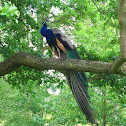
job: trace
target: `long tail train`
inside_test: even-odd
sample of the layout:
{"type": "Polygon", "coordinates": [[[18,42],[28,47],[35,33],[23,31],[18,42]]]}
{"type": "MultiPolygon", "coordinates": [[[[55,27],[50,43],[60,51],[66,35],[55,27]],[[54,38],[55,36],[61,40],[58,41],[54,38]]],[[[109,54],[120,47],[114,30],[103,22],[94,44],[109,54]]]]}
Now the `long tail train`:
{"type": "Polygon", "coordinates": [[[77,102],[82,111],[85,115],[87,120],[91,123],[96,124],[96,121],[92,110],[90,104],[89,99],[89,95],[87,94],[87,90],[85,90],[85,85],[82,85],[85,83],[82,81],[85,81],[81,79],[81,74],[80,72],[76,72],[72,71],[70,72],[69,72],[66,74],[70,87],[77,102]]]}
{"type": "MultiPolygon", "coordinates": [[[[91,123],[93,124],[97,124],[96,121],[93,111],[91,107],[89,99],[90,97],[88,93],[88,87],[87,78],[85,74],[85,72],[79,72],[69,71],[64,73],[67,78],[69,85],[76,100],[80,108],[85,115],[87,120],[91,123]]],[[[74,48],[74,49],[70,51],[68,49],[67,52],[67,57],[65,58],[80,59],[81,59],[75,47],[74,48]]],[[[64,58],[64,53],[61,53],[61,57],[59,58],[64,58]]]]}

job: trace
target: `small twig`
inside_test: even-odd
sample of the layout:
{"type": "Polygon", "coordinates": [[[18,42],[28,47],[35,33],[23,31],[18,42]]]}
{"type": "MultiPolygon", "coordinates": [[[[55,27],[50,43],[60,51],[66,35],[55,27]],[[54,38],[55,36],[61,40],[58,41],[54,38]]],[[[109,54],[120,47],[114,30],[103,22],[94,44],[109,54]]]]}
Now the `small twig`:
{"type": "MultiPolygon", "coordinates": [[[[44,10],[53,16],[49,17],[50,19],[54,17],[57,17],[61,19],[55,20],[54,19],[53,24],[55,22],[59,22],[63,20],[64,20],[64,17],[63,16],[61,17],[58,16],[53,14],[54,13],[49,12],[48,10],[44,9],[44,10]]],[[[65,17],[65,19],[70,19],[69,17],[71,16],[68,17],[65,17]]],[[[75,23],[75,21],[72,22],[75,23]]],[[[46,18],[46,20],[47,20],[47,19],[46,18]]],[[[74,25],[74,24],[73,23],[73,25],[74,25]]]]}
{"type": "Polygon", "coordinates": [[[102,14],[104,14],[104,12],[101,12],[98,7],[94,0],[92,0],[92,1],[96,7],[98,11],[102,14]]]}
{"type": "Polygon", "coordinates": [[[104,97],[103,100],[103,125],[106,126],[106,85],[103,87],[105,87],[102,91],[104,97]]]}
{"type": "Polygon", "coordinates": [[[27,29],[29,29],[28,25],[26,25],[22,19],[21,17],[20,20],[24,25],[27,29]]]}
{"type": "Polygon", "coordinates": [[[45,9],[44,8],[45,11],[52,15],[57,17],[57,16],[45,9]]]}
{"type": "Polygon", "coordinates": [[[0,40],[0,45],[4,46],[2,42],[0,40]]]}
{"type": "Polygon", "coordinates": [[[89,83],[91,81],[97,80],[104,79],[107,77],[105,76],[99,76],[97,75],[88,79],[89,83]]]}

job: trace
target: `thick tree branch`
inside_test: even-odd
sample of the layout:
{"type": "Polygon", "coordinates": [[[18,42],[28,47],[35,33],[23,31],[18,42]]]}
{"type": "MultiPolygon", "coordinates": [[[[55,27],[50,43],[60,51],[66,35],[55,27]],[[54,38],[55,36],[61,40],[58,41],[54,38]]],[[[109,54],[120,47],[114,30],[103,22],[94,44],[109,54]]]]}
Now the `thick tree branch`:
{"type": "Polygon", "coordinates": [[[116,59],[112,66],[111,71],[113,73],[119,70],[120,66],[122,66],[125,61],[121,56],[120,57],[116,59]]]}
{"type": "Polygon", "coordinates": [[[112,72],[111,70],[113,63],[104,62],[94,61],[77,60],[75,59],[65,59],[48,58],[39,58],[35,56],[32,56],[32,55],[22,51],[13,55],[13,56],[2,62],[0,62],[0,76],[2,76],[11,72],[14,71],[21,66],[24,66],[32,68],[38,70],[46,70],[51,69],[60,70],[64,70],[81,71],[97,73],[117,74],[126,75],[125,70],[126,72],[126,70],[125,66],[124,69],[120,69],[120,70],[116,72],[112,72]]]}
{"type": "Polygon", "coordinates": [[[119,3],[119,7],[118,11],[119,19],[120,33],[120,52],[121,58],[122,58],[126,60],[126,19],[125,8],[126,0],[120,0],[119,3]]]}
{"type": "MultiPolygon", "coordinates": [[[[120,31],[120,56],[114,63],[112,67],[111,72],[115,72],[119,70],[120,66],[122,66],[122,65],[126,60],[126,15],[125,10],[126,0],[121,0],[119,1],[118,12],[119,21],[120,31]]],[[[124,68],[124,65],[123,66],[124,68]]]]}

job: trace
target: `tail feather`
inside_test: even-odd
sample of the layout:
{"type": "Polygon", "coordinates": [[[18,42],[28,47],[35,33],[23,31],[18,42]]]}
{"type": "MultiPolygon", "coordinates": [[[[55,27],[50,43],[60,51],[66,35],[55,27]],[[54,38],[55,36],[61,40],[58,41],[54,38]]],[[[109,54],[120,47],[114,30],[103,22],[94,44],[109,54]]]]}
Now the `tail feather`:
{"type": "Polygon", "coordinates": [[[88,97],[87,91],[86,93],[84,86],[83,88],[83,85],[80,84],[81,80],[80,80],[79,76],[76,75],[80,72],[75,72],[71,71],[67,77],[70,87],[73,93],[76,100],[82,111],[86,116],[87,120],[92,123],[96,123],[95,118],[92,111],[88,97]]]}
{"type": "Polygon", "coordinates": [[[83,72],[74,72],[74,75],[77,79],[78,85],[79,83],[81,87],[88,98],[90,98],[89,94],[88,93],[88,88],[87,79],[85,73],[83,72]],[[84,76],[84,74],[85,75],[85,79],[84,76]]]}
{"type": "MultiPolygon", "coordinates": [[[[62,74],[63,72],[66,77],[67,77],[69,85],[76,100],[80,108],[85,115],[87,120],[91,123],[93,124],[97,124],[95,120],[95,119],[92,109],[90,105],[89,98],[90,98],[88,93],[88,89],[87,78],[85,74],[85,72],[81,72],[67,71],[62,71],[62,74]]],[[[70,51],[68,49],[67,52],[67,56],[63,55],[65,54],[61,52],[60,58],[63,59],[67,58],[80,59],[80,57],[76,50],[76,48],[74,48],[74,49],[70,51]]]]}

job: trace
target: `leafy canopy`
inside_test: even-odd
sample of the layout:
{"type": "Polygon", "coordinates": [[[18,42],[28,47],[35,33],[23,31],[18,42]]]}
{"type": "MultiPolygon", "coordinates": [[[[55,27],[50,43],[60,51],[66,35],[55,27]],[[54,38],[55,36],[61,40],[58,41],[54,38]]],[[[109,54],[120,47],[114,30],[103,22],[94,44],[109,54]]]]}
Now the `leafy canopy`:
{"type": "MultiPolygon", "coordinates": [[[[53,56],[45,41],[40,34],[41,23],[43,20],[47,22],[49,28],[56,27],[61,28],[73,42],[75,44],[80,55],[85,60],[89,60],[113,62],[119,55],[119,31],[118,16],[117,12],[118,8],[118,0],[48,0],[29,0],[25,1],[19,0],[1,0],[0,5],[0,60],[3,61],[15,53],[21,51],[25,51],[39,57],[48,57],[53,56]]],[[[70,125],[85,124],[86,121],[77,106],[68,87],[67,88],[64,76],[61,80],[61,75],[56,71],[49,72],[47,71],[38,71],[24,67],[20,67],[17,71],[5,76],[0,80],[1,84],[0,86],[1,100],[0,115],[4,121],[5,125],[17,124],[21,125],[21,124],[40,125],[46,124],[53,125],[70,125]],[[58,96],[51,95],[48,91],[49,87],[54,91],[56,91],[58,87],[61,92],[58,96]],[[7,107],[7,113],[4,113],[7,107]],[[5,90],[4,84],[7,86],[5,90]],[[27,114],[28,119],[25,120],[27,114]],[[11,87],[8,83],[12,85],[11,87]]],[[[88,78],[99,76],[103,76],[103,79],[99,80],[94,80],[89,83],[92,104],[98,119],[102,126],[104,120],[109,125],[125,125],[125,115],[126,88],[126,78],[119,75],[111,75],[87,73],[88,78]],[[106,113],[106,119],[104,119],[102,113],[106,113]],[[106,112],[104,112],[104,107],[106,107],[106,112]]]]}

